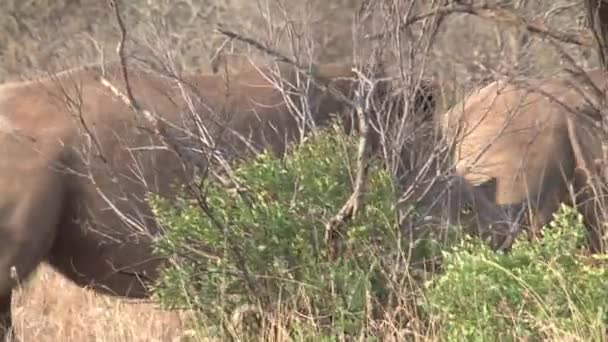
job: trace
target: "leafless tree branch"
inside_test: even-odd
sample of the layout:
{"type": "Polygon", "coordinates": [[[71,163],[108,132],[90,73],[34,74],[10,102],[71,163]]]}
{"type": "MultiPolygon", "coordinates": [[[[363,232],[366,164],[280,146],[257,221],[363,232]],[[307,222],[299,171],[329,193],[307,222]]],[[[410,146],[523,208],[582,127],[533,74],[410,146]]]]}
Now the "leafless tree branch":
{"type": "MultiPolygon", "coordinates": [[[[405,20],[400,27],[401,30],[417,22],[433,16],[445,16],[455,14],[468,14],[508,26],[515,27],[521,27],[532,33],[536,34],[542,37],[551,38],[565,43],[588,47],[593,44],[592,38],[588,32],[563,32],[549,26],[543,18],[536,18],[532,20],[526,18],[510,8],[512,5],[512,1],[502,1],[496,4],[489,4],[485,3],[478,5],[467,3],[455,2],[451,4],[433,9],[429,11],[413,16],[405,20]]],[[[384,36],[384,32],[367,36],[368,39],[378,39],[384,36]]]]}
{"type": "MultiPolygon", "coordinates": [[[[187,149],[182,148],[163,127],[160,121],[149,111],[143,108],[134,98],[129,80],[128,73],[127,60],[124,51],[124,47],[127,37],[127,31],[118,4],[118,0],[109,0],[110,5],[114,12],[121,34],[121,38],[117,48],[117,52],[120,59],[120,64],[125,84],[126,94],[123,93],[102,76],[99,81],[127,105],[134,110],[136,114],[141,115],[154,127],[154,133],[172,148],[184,160],[195,165],[199,164],[196,157],[187,152],[187,149]]],[[[244,261],[245,259],[237,248],[235,243],[230,243],[230,248],[233,248],[236,256],[239,261],[239,266],[246,282],[252,291],[256,292],[257,286],[253,278],[250,274],[244,261]]],[[[211,209],[206,205],[206,201],[200,202],[201,199],[197,196],[200,206],[210,218],[218,229],[222,230],[227,229],[222,222],[216,219],[211,209]]],[[[234,177],[229,177],[235,189],[243,189],[234,177]]],[[[226,171],[232,175],[228,165],[222,157],[217,157],[223,166],[227,167],[226,171]]],[[[239,191],[239,195],[246,195],[239,191]]]]}
{"type": "Polygon", "coordinates": [[[295,67],[301,72],[305,72],[310,77],[314,84],[322,90],[328,92],[337,99],[356,111],[357,115],[360,134],[358,146],[356,178],[352,194],[336,215],[326,223],[326,227],[325,237],[326,241],[331,247],[331,252],[334,258],[339,242],[339,235],[343,235],[345,226],[358,211],[360,208],[364,192],[369,163],[368,151],[369,147],[370,121],[369,114],[372,89],[364,96],[363,91],[366,87],[373,88],[374,82],[366,78],[364,74],[357,70],[355,70],[359,77],[362,86],[358,95],[359,101],[353,101],[347,98],[340,92],[326,82],[315,77],[314,66],[312,75],[301,65],[292,59],[270,48],[251,38],[245,37],[240,34],[221,28],[217,28],[218,32],[225,35],[231,39],[235,39],[250,45],[274,57],[279,61],[295,67]]]}
{"type": "MultiPolygon", "coordinates": [[[[359,104],[356,109],[360,131],[357,155],[357,165],[355,182],[352,194],[335,216],[326,223],[325,235],[326,243],[331,246],[331,252],[334,258],[338,250],[339,235],[344,233],[344,229],[347,224],[357,213],[361,205],[367,180],[367,176],[369,168],[369,136],[370,132],[369,105],[369,96],[364,100],[362,94],[358,94],[359,104]]],[[[374,86],[372,82],[359,72],[360,78],[368,85],[374,86]]]]}
{"type": "Polygon", "coordinates": [[[246,37],[241,34],[222,28],[217,28],[218,32],[225,35],[230,38],[246,43],[263,52],[274,57],[279,61],[295,67],[299,72],[303,73],[311,79],[315,85],[322,91],[328,92],[337,99],[356,110],[357,105],[334,87],[330,85],[326,82],[316,77],[315,66],[313,63],[312,70],[298,63],[292,59],[277,51],[266,46],[252,38],[246,37]]]}

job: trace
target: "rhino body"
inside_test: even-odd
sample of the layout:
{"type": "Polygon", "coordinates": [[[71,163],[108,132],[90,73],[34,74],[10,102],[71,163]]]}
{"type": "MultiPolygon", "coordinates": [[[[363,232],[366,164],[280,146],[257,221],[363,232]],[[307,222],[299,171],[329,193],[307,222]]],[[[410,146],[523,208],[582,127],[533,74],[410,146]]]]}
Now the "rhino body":
{"type": "MultiPolygon", "coordinates": [[[[600,226],[595,212],[599,203],[590,191],[590,179],[597,179],[597,161],[602,159],[602,136],[593,119],[582,115],[591,105],[588,101],[591,87],[581,87],[569,77],[548,77],[536,79],[523,83],[496,81],[471,93],[468,97],[441,116],[441,132],[453,146],[453,156],[457,174],[484,193],[486,197],[509,212],[509,220],[528,227],[532,238],[538,238],[542,226],[550,221],[561,203],[577,206],[583,215],[584,221],[590,232],[591,250],[600,252],[600,226]]],[[[605,82],[602,70],[592,70],[587,72],[588,77],[598,89],[605,91],[605,82]]],[[[494,243],[494,248],[509,248],[515,236],[505,234],[494,243]]]]}

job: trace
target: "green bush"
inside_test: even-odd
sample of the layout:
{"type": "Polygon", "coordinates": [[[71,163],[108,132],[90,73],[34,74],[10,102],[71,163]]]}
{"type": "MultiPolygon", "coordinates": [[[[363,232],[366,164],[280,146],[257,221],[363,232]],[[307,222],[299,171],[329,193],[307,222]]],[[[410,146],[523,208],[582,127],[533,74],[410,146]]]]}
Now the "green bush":
{"type": "Polygon", "coordinates": [[[494,253],[476,239],[465,239],[459,246],[444,253],[445,272],[428,283],[424,292],[424,308],[430,315],[442,340],[527,340],[575,338],[587,341],[604,339],[608,305],[608,270],[604,267],[594,267],[595,258],[585,256],[578,247],[582,244],[585,232],[580,213],[564,205],[544,233],[543,241],[535,243],[520,238],[510,254],[494,253]]]}
{"type": "Polygon", "coordinates": [[[337,213],[351,193],[355,170],[356,140],[335,128],[310,138],[281,159],[263,153],[235,169],[236,180],[248,189],[243,192],[232,191],[215,182],[201,181],[202,197],[184,196],[174,201],[158,198],[151,199],[155,213],[168,231],[156,242],[157,251],[174,261],[163,272],[154,291],[163,306],[195,309],[200,315],[198,320],[201,336],[234,334],[236,325],[252,326],[244,313],[253,313],[258,330],[252,333],[258,340],[281,329],[296,340],[331,340],[341,336],[438,338],[442,340],[515,340],[563,339],[600,340],[604,337],[608,303],[608,271],[593,264],[603,261],[585,255],[578,247],[582,244],[584,232],[579,214],[565,206],[547,229],[541,242],[531,243],[522,237],[507,255],[493,252],[477,238],[450,233],[449,244],[437,242],[432,235],[410,243],[399,231],[393,204],[395,194],[389,175],[375,163],[370,169],[364,209],[349,224],[338,259],[331,258],[324,238],[326,222],[337,213]],[[417,267],[430,259],[437,263],[436,256],[441,258],[441,273],[429,273],[417,267]]]}
{"type": "Polygon", "coordinates": [[[270,314],[281,312],[300,317],[289,323],[293,331],[313,331],[321,328],[324,334],[356,334],[371,314],[370,303],[387,302],[387,285],[392,280],[388,269],[403,268],[404,258],[401,254],[403,239],[400,235],[392,207],[394,196],[390,176],[375,164],[370,169],[364,209],[348,224],[347,236],[342,239],[340,258],[333,260],[324,240],[326,222],[338,212],[352,192],[357,148],[356,140],[335,128],[310,138],[282,159],[264,153],[234,170],[237,181],[249,188],[245,195],[237,195],[217,183],[209,182],[204,185],[206,203],[186,197],[172,203],[159,198],[152,199],[155,213],[167,229],[167,233],[157,242],[158,252],[173,259],[173,266],[166,269],[155,291],[162,303],[168,306],[185,306],[196,309],[203,315],[206,326],[225,326],[228,315],[241,308],[253,305],[270,314]]]}

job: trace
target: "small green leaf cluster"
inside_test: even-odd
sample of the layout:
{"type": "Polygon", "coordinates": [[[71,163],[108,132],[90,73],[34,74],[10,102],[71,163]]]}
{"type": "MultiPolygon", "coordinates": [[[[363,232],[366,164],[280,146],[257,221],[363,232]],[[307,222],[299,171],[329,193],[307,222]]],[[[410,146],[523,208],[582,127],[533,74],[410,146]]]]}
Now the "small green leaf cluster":
{"type": "Polygon", "coordinates": [[[584,242],[585,231],[580,214],[570,207],[563,206],[545,231],[542,241],[530,242],[526,237],[519,239],[509,254],[495,253],[477,239],[463,239],[459,245],[443,253],[444,272],[427,283],[424,292],[423,306],[430,315],[443,340],[548,340],[563,339],[601,340],[608,317],[608,267],[596,267],[601,261],[601,257],[586,256],[581,248],[584,242]]]}
{"type": "Polygon", "coordinates": [[[297,340],[332,340],[337,336],[435,336],[441,340],[602,340],[608,318],[608,269],[601,257],[586,255],[583,247],[585,232],[580,213],[564,205],[545,230],[542,241],[530,242],[522,235],[508,254],[492,252],[481,240],[444,228],[436,231],[450,232],[448,240],[432,234],[412,240],[400,230],[394,204],[397,195],[389,175],[377,162],[371,165],[362,209],[349,223],[340,239],[338,258],[332,257],[332,246],[325,241],[325,226],[352,194],[356,168],[357,140],[334,127],[310,137],[281,158],[264,153],[235,167],[233,177],[245,190],[234,191],[217,182],[202,180],[200,190],[204,196],[186,196],[186,190],[176,199],[150,198],[155,214],[167,231],[156,242],[156,251],[171,261],[156,284],[154,293],[164,306],[194,309],[200,314],[198,322],[207,335],[224,336],[239,325],[250,325],[241,313],[253,311],[258,328],[254,334],[256,340],[280,327],[297,340]],[[440,266],[429,273],[429,265],[440,266]]]}
{"type": "Polygon", "coordinates": [[[338,259],[331,257],[330,248],[324,239],[326,223],[336,214],[351,195],[356,171],[357,138],[346,135],[336,125],[332,128],[310,137],[280,159],[265,152],[239,165],[234,172],[234,178],[248,190],[238,194],[217,182],[207,182],[204,186],[205,200],[185,196],[174,201],[158,198],[151,200],[156,215],[167,231],[156,243],[157,252],[172,259],[172,266],[165,269],[155,291],[158,298],[167,306],[195,308],[204,315],[207,325],[225,323],[228,316],[245,305],[255,305],[267,312],[290,312],[310,319],[298,319],[296,325],[310,320],[316,327],[340,327],[340,333],[359,331],[369,312],[369,298],[374,302],[386,297],[387,268],[393,268],[404,259],[398,257],[403,239],[399,231],[393,208],[394,194],[390,176],[376,164],[371,165],[364,199],[365,204],[349,224],[340,240],[338,259]],[[381,255],[392,256],[394,260],[382,260],[381,255]]]}

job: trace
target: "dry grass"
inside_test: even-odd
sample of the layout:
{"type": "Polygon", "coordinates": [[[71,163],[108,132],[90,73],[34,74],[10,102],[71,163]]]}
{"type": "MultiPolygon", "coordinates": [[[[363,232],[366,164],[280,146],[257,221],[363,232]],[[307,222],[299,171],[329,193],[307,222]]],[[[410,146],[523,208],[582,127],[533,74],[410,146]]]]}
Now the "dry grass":
{"type": "Polygon", "coordinates": [[[129,301],[96,294],[92,291],[79,288],[44,264],[30,280],[17,291],[13,301],[13,308],[16,333],[22,342],[69,341],[188,341],[188,314],[184,313],[163,311],[148,303],[130,303],[129,301]]]}

